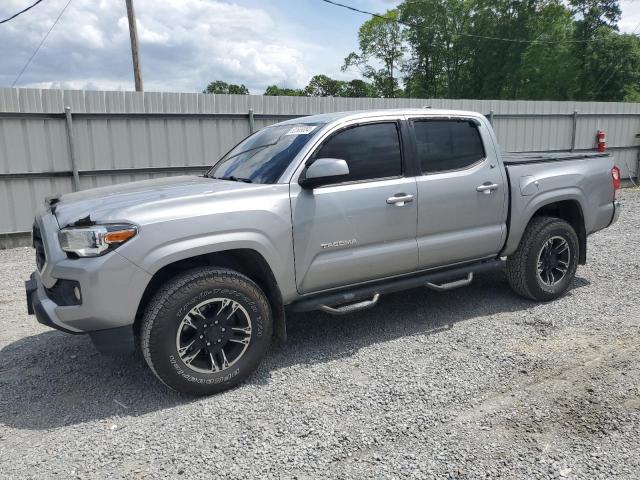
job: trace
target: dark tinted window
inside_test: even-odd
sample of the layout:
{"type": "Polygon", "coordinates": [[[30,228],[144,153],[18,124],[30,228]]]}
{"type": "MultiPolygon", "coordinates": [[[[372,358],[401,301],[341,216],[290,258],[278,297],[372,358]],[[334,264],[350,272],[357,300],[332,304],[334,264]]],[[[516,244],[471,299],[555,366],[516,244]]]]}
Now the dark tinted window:
{"type": "Polygon", "coordinates": [[[416,139],[418,157],[423,172],[429,173],[465,168],[484,158],[485,154],[482,142],[476,125],[469,121],[443,120],[431,120],[414,122],[414,127],[416,139]]]}
{"type": "Polygon", "coordinates": [[[377,123],[349,128],[336,134],[329,139],[313,157],[318,158],[333,158],[344,159],[349,166],[350,176],[343,181],[352,181],[373,179],[398,176],[402,175],[402,167],[400,142],[396,123],[377,123]]]}

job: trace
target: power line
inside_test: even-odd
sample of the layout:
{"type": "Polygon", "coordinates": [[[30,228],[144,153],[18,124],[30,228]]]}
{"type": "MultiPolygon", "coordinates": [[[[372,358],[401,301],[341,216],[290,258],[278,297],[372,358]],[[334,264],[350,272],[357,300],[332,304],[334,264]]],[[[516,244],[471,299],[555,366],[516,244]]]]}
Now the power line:
{"type": "Polygon", "coordinates": [[[36,2],[22,10],[11,16],[5,19],[0,21],[0,25],[1,24],[5,23],[15,18],[31,9],[43,1],[44,0],[37,0],[36,2]]]}
{"type": "MultiPolygon", "coordinates": [[[[537,40],[513,39],[464,33],[452,33],[451,36],[457,36],[466,37],[489,40],[493,40],[506,42],[530,44],[549,44],[572,43],[588,43],[602,41],[597,39],[577,40],[537,40]]],[[[385,20],[394,22],[407,27],[428,30],[433,30],[433,28],[427,26],[404,21],[392,18],[379,14],[370,11],[364,10],[332,0],[320,0],[326,3],[335,6],[347,9],[355,12],[360,13],[385,20]]]]}
{"type": "Polygon", "coordinates": [[[50,28],[44,36],[38,46],[28,60],[10,87],[14,87],[35,56],[46,40],[51,32],[58,22],[68,7],[72,0],[68,0],[66,4],[50,28]]]}

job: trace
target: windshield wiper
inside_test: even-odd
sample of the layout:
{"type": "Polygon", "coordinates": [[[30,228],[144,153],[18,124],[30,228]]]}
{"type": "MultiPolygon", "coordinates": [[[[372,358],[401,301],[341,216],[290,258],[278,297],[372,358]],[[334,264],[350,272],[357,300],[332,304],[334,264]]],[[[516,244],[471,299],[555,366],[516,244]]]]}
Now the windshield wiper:
{"type": "Polygon", "coordinates": [[[245,178],[233,176],[226,176],[222,177],[213,177],[211,178],[217,179],[233,181],[240,182],[248,183],[252,183],[252,180],[248,178],[245,178]]]}

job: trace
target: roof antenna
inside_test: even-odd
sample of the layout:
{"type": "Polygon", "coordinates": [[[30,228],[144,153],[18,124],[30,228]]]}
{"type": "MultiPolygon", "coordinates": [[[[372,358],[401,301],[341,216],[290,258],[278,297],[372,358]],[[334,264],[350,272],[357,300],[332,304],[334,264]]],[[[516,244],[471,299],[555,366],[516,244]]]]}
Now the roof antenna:
{"type": "Polygon", "coordinates": [[[427,106],[423,106],[424,109],[429,109],[433,108],[429,105],[427,106]]]}

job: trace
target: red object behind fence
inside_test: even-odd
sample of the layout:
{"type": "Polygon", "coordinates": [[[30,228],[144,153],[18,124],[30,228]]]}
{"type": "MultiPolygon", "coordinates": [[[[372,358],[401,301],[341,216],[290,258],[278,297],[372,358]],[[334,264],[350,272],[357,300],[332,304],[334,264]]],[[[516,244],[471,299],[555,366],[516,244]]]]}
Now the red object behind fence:
{"type": "Polygon", "coordinates": [[[597,133],[597,150],[600,152],[605,152],[606,150],[606,135],[604,131],[602,130],[598,130],[597,133]]]}

